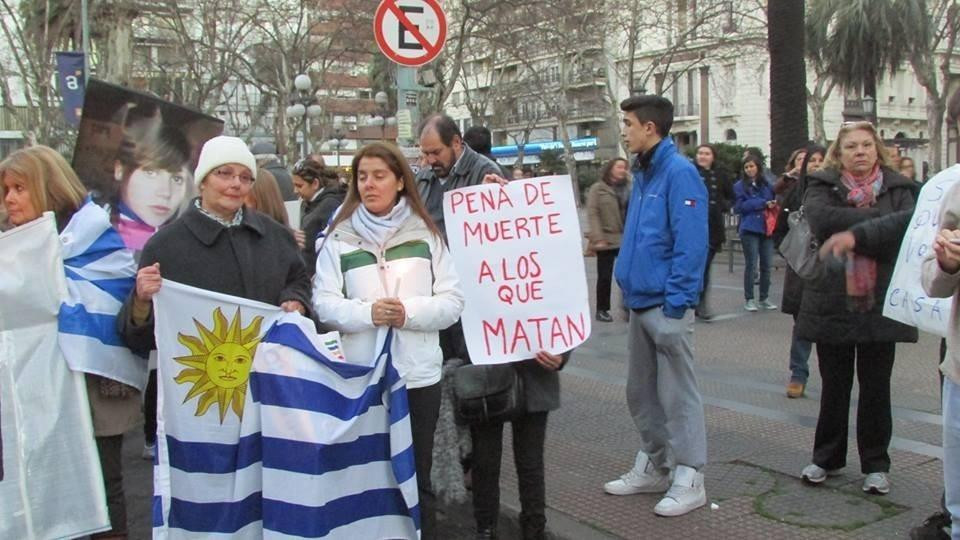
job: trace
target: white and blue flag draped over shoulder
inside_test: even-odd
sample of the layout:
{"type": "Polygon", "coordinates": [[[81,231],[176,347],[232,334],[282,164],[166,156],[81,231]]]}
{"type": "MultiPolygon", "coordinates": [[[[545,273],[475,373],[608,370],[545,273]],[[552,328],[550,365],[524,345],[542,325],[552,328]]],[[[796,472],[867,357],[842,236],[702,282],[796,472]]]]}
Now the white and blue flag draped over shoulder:
{"type": "Polygon", "coordinates": [[[406,390],[390,359],[388,341],[376,359],[361,359],[364,364],[332,360],[312,322],[296,314],[282,314],[277,308],[165,281],[154,301],[158,350],[159,412],[153,525],[155,538],[418,538],[419,512],[406,390]]]}
{"type": "Polygon", "coordinates": [[[123,303],[135,284],[136,266],[132,252],[125,246],[118,232],[111,226],[107,212],[88,199],[74,215],[60,235],[68,294],[59,311],[59,340],[65,359],[72,370],[98,375],[124,383],[143,391],[147,380],[147,361],[133,354],[122,342],[117,330],[116,317],[123,303]]]}

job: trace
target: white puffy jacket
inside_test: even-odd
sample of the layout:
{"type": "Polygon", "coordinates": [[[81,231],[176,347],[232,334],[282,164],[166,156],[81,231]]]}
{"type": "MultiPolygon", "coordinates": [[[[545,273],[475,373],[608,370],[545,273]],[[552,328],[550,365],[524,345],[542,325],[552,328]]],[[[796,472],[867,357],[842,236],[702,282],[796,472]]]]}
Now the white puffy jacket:
{"type": "Polygon", "coordinates": [[[327,326],[341,332],[345,356],[359,362],[372,362],[385,338],[388,327],[375,327],[372,321],[372,305],[378,298],[397,297],[402,301],[406,314],[405,326],[395,331],[391,349],[394,364],[409,388],[425,387],[440,382],[442,359],[438,332],[456,322],[463,308],[464,300],[450,255],[441,239],[432,234],[420,217],[412,214],[385,244],[383,250],[362,239],[347,220],[342,222],[324,240],[318,255],[313,288],[313,303],[318,319],[327,326]]]}

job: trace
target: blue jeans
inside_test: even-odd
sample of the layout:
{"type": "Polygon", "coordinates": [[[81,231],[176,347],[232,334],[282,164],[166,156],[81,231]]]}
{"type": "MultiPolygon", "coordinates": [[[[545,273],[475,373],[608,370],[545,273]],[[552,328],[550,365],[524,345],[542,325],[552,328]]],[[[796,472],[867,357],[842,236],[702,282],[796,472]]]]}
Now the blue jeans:
{"type": "Polygon", "coordinates": [[[807,383],[809,376],[809,359],[812,348],[812,342],[798,338],[796,334],[796,316],[794,316],[794,324],[790,351],[789,366],[791,373],[791,382],[799,382],[803,384],[807,383]]]}
{"type": "Polygon", "coordinates": [[[943,465],[946,506],[952,517],[952,540],[960,540],[960,386],[949,379],[945,377],[943,387],[943,402],[942,406],[943,428],[943,450],[944,456],[943,465]]]}
{"type": "Polygon", "coordinates": [[[745,261],[744,280],[744,292],[746,301],[754,298],[754,282],[756,278],[756,267],[759,258],[760,275],[759,292],[760,301],[767,300],[770,286],[770,269],[773,253],[773,241],[771,237],[755,232],[744,231],[740,234],[745,261]]]}

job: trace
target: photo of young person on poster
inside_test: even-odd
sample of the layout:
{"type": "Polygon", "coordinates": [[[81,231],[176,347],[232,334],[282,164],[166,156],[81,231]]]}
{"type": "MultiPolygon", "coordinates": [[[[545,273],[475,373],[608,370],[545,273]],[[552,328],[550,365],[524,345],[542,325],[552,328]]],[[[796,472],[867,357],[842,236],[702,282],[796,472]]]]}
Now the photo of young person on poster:
{"type": "Polygon", "coordinates": [[[112,221],[128,247],[138,252],[158,229],[175,219],[196,194],[192,174],[200,148],[206,140],[222,132],[222,121],[151,96],[91,79],[87,92],[73,165],[81,179],[95,194],[98,202],[109,207],[112,221]]]}

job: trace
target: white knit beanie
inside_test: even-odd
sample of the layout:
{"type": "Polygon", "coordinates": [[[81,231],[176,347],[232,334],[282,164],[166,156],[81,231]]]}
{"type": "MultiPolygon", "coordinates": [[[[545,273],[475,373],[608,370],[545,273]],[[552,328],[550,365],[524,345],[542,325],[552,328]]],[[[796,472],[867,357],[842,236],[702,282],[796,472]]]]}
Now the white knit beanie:
{"type": "Polygon", "coordinates": [[[202,147],[194,176],[195,183],[198,187],[208,173],[219,166],[231,163],[236,163],[247,167],[255,179],[257,173],[255,157],[240,138],[225,136],[218,136],[208,140],[202,147]]]}

